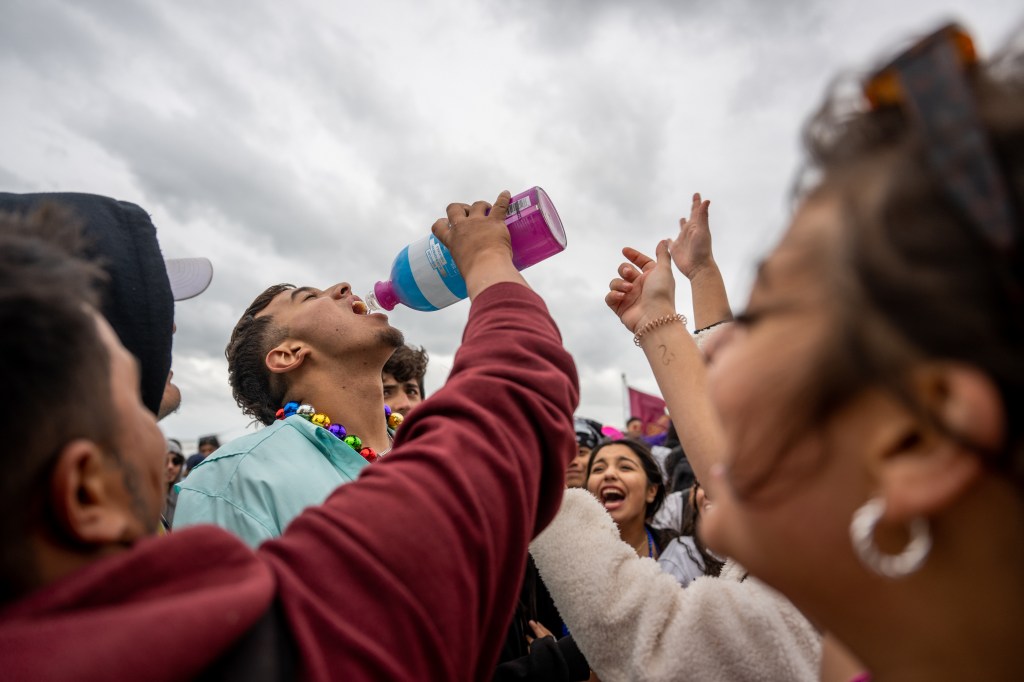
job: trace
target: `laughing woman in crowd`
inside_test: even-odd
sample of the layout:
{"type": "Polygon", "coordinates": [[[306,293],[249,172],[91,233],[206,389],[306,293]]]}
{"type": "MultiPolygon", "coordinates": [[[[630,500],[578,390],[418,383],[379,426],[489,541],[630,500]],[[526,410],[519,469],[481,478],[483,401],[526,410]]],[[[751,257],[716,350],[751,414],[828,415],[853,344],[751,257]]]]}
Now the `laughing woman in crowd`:
{"type": "Polygon", "coordinates": [[[645,443],[632,439],[625,438],[601,443],[592,451],[587,471],[586,488],[605,508],[616,524],[621,539],[632,547],[639,557],[659,558],[663,549],[674,536],[672,532],[651,527],[647,522],[659,509],[665,497],[665,493],[661,471],[649,447],[645,443]]]}

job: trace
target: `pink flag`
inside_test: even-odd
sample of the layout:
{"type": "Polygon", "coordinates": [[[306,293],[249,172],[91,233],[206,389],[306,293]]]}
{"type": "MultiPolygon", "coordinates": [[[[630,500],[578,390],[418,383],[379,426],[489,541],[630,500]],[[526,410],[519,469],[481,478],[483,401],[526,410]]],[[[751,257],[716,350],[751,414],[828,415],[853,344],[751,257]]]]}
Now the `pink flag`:
{"type": "Polygon", "coordinates": [[[666,414],[666,403],[658,396],[642,392],[628,386],[628,393],[630,409],[630,415],[639,418],[643,424],[642,433],[647,436],[660,434],[666,430],[668,422],[666,414]]]}

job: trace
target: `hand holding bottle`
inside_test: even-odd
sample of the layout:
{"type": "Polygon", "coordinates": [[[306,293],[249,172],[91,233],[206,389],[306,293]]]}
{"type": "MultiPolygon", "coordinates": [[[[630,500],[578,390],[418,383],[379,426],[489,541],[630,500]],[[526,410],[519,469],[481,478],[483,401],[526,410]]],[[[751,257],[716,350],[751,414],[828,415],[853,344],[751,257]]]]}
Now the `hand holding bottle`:
{"type": "MultiPolygon", "coordinates": [[[[451,204],[448,208],[448,218],[439,220],[431,234],[404,247],[394,259],[388,279],[377,282],[364,299],[371,310],[391,310],[400,303],[415,310],[430,311],[441,309],[478,292],[500,279],[489,276],[487,267],[477,267],[476,262],[498,259],[503,262],[509,250],[515,270],[523,270],[566,248],[566,236],[557,212],[546,193],[536,186],[510,198],[504,192],[493,208],[486,201],[475,204],[451,204]],[[456,258],[448,249],[449,231],[469,220],[483,223],[486,228],[482,233],[469,235],[456,258]],[[469,289],[461,271],[464,266],[479,270],[473,289],[469,289]],[[507,230],[498,230],[498,222],[503,222],[507,230]],[[499,241],[503,247],[496,251],[499,241]]],[[[510,280],[526,284],[520,277],[510,280]]]]}
{"type": "Polygon", "coordinates": [[[499,282],[516,282],[526,286],[526,282],[513,264],[511,241],[505,218],[511,198],[510,192],[502,191],[493,205],[483,201],[478,201],[471,205],[463,204],[450,204],[447,209],[447,218],[436,221],[432,227],[433,234],[451,253],[466,284],[467,293],[471,299],[488,287],[499,282]]]}

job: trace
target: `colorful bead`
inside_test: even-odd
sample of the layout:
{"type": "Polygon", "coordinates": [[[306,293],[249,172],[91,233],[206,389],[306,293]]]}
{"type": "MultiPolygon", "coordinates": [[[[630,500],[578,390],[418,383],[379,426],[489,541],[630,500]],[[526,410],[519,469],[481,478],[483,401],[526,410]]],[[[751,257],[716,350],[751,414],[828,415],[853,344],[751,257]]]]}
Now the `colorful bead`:
{"type": "MultiPolygon", "coordinates": [[[[275,413],[276,419],[284,419],[294,414],[301,416],[316,426],[323,428],[355,450],[369,462],[374,462],[382,456],[370,447],[364,447],[361,439],[353,434],[349,434],[343,425],[332,422],[326,414],[316,412],[312,405],[295,402],[289,402],[275,413]]],[[[385,406],[385,415],[387,423],[392,429],[396,429],[403,421],[402,415],[385,406]]]]}

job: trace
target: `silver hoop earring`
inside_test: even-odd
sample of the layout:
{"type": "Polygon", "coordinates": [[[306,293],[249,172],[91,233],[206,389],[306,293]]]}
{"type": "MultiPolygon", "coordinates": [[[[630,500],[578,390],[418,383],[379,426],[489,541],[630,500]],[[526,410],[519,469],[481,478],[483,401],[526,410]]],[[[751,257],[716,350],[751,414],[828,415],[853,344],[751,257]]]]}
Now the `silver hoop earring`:
{"type": "Polygon", "coordinates": [[[893,555],[882,553],[874,544],[874,531],[885,510],[885,502],[880,498],[872,498],[854,512],[850,526],[850,534],[854,550],[861,562],[868,568],[879,575],[894,579],[905,577],[920,569],[929,554],[932,543],[928,522],[923,516],[912,520],[909,528],[911,539],[901,553],[893,555]]]}

